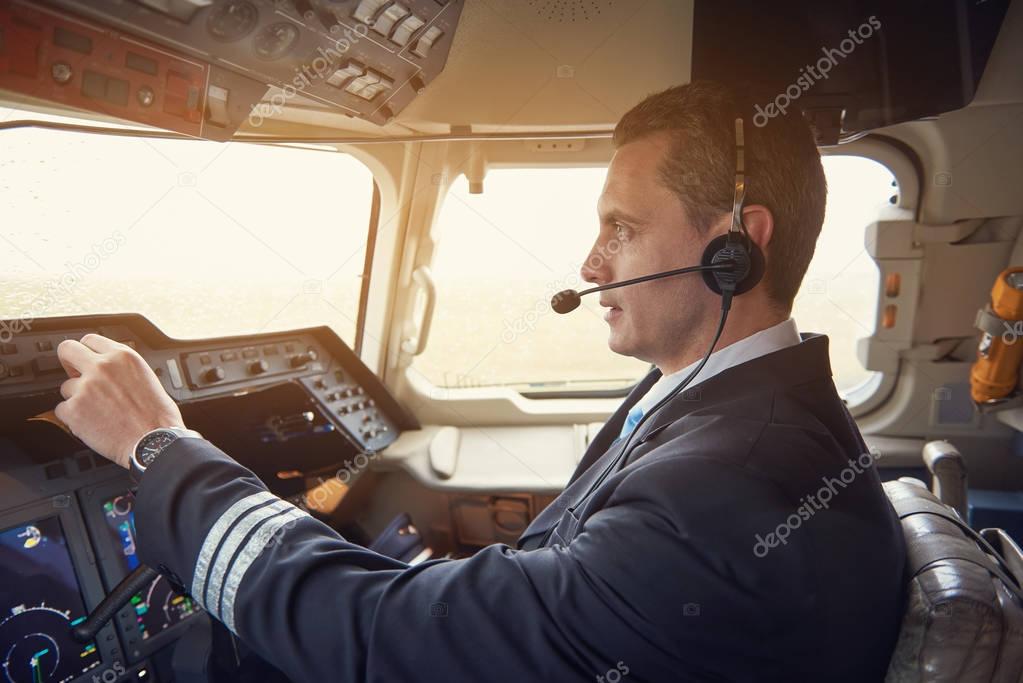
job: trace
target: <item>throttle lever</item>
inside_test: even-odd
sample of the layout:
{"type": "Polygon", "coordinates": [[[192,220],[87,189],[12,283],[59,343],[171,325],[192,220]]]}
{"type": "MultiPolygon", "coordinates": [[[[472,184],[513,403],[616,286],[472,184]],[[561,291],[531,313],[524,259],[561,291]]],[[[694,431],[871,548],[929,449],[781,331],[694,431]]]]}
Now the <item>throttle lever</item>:
{"type": "Polygon", "coordinates": [[[140,565],[123,579],[92,611],[87,618],[72,629],[72,636],[78,643],[86,643],[94,640],[99,631],[106,625],[117,612],[129,602],[131,598],[159,576],[158,572],[145,565],[140,565]]]}

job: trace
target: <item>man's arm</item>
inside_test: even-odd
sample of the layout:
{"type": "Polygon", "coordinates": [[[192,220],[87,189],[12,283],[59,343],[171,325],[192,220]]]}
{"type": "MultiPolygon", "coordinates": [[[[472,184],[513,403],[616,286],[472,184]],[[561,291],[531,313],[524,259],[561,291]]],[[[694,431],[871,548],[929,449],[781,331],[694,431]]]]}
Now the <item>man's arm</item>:
{"type": "MultiPolygon", "coordinates": [[[[181,439],[173,443],[143,476],[135,504],[139,556],[146,564],[172,571],[202,604],[253,649],[296,681],[482,681],[486,680],[541,681],[596,680],[615,669],[614,681],[628,669],[632,680],[678,680],[682,672],[705,681],[720,664],[744,659],[752,670],[770,671],[772,661],[762,658],[779,625],[803,611],[785,592],[769,590],[794,580],[786,563],[760,559],[757,579],[766,595],[750,595],[747,572],[730,565],[729,553],[750,557],[752,533],[713,494],[692,502],[727,520],[734,538],[720,536],[713,523],[684,529],[650,492],[654,481],[685,479],[710,492],[725,474],[719,465],[698,459],[685,463],[662,461],[627,474],[603,509],[589,519],[571,545],[524,552],[495,544],[464,560],[438,560],[411,567],[348,542],[329,527],[269,494],[253,474],[204,440],[181,439]]],[[[734,501],[764,495],[763,488],[747,479],[734,480],[734,501]]]]}
{"type": "Polygon", "coordinates": [[[171,445],[142,477],[135,506],[139,558],[146,564],[172,571],[199,602],[249,646],[296,681],[408,681],[440,678],[453,681],[514,680],[594,680],[623,658],[614,637],[626,638],[622,610],[611,590],[570,552],[559,548],[521,554],[504,546],[490,546],[469,560],[426,562],[414,568],[346,541],[332,529],[269,493],[253,474],[204,440],[182,439],[171,445]]]}

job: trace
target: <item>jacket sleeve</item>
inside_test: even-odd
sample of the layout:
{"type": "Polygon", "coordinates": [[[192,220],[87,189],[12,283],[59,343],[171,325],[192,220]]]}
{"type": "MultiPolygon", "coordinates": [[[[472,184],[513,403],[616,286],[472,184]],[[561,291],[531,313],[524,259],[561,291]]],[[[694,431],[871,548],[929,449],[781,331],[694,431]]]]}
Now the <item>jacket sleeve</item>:
{"type": "Polygon", "coordinates": [[[526,681],[613,680],[631,672],[630,680],[676,680],[681,670],[700,676],[696,661],[679,662],[679,639],[691,633],[693,650],[716,645],[713,622],[697,619],[681,624],[687,603],[710,605],[724,594],[735,595],[734,572],[701,556],[702,540],[691,536],[642,493],[642,486],[625,483],[570,544],[521,552],[496,544],[467,559],[430,561],[411,567],[348,542],[331,528],[269,493],[255,475],[204,439],[178,439],[142,478],[135,504],[139,559],[176,575],[194,598],[249,646],[295,681],[521,680],[526,681]]]}

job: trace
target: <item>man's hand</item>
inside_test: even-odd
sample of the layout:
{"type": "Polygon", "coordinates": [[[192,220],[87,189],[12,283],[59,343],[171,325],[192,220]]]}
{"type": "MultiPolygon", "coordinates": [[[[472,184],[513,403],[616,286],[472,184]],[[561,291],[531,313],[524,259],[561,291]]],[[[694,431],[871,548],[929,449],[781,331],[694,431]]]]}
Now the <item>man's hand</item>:
{"type": "Polygon", "coordinates": [[[70,377],[59,388],[65,400],[56,406],[55,414],[74,434],[93,450],[127,469],[131,451],[140,437],[151,430],[161,427],[184,427],[180,411],[145,360],[130,347],[97,334],[86,334],[80,341],[64,340],[57,347],[58,358],[70,377]]]}

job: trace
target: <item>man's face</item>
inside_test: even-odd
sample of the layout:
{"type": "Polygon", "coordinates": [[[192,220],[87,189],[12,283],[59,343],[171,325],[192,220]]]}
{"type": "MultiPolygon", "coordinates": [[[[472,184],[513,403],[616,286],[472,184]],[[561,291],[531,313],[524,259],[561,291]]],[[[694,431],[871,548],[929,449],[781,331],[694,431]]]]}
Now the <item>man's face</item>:
{"type": "MultiPolygon", "coordinates": [[[[660,181],[658,168],[669,140],[667,134],[654,134],[619,147],[612,160],[598,205],[600,228],[598,238],[581,270],[583,279],[599,285],[697,264],[703,253],[705,239],[688,220],[680,199],[660,181]]],[[[706,321],[707,312],[714,296],[704,284],[699,274],[688,274],[600,292],[600,305],[606,308],[605,319],[610,326],[609,346],[612,351],[660,365],[673,358],[690,344],[689,336],[694,327],[706,321]]]]}

